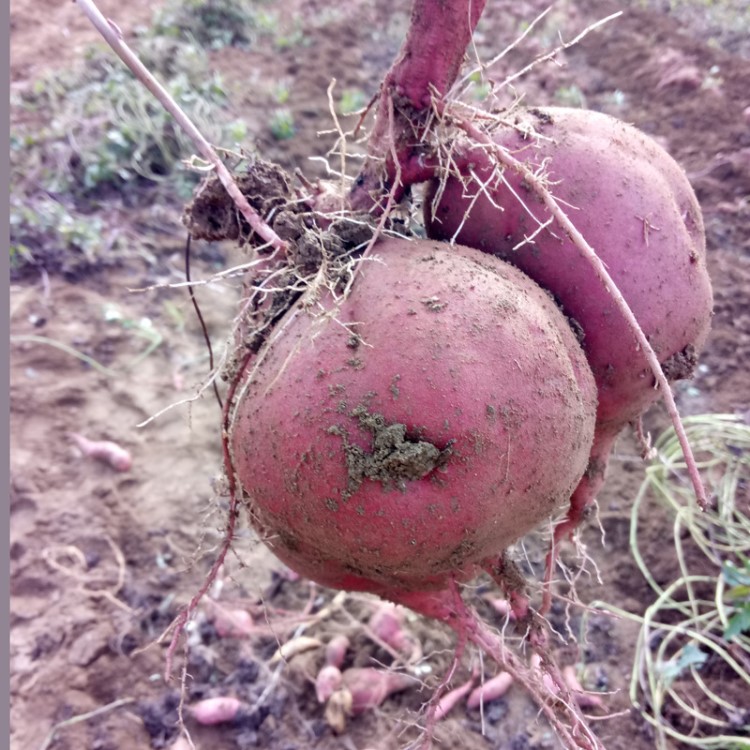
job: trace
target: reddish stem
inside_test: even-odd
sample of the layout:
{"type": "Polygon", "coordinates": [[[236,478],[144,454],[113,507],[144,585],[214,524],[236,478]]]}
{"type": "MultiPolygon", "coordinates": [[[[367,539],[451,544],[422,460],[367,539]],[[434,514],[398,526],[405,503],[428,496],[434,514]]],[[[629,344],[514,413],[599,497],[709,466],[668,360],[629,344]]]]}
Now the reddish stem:
{"type": "Polygon", "coordinates": [[[425,165],[421,141],[435,97],[442,98],[456,80],[468,46],[487,0],[414,0],[409,30],[398,57],[381,84],[374,124],[368,143],[368,156],[349,199],[354,210],[382,210],[381,198],[395,187],[397,201],[409,185],[426,180],[434,173],[434,166],[425,165]],[[399,169],[399,184],[394,185],[399,169]],[[395,111],[395,122],[391,115],[390,111],[395,111]]]}
{"type": "Polygon", "coordinates": [[[406,100],[416,110],[430,109],[433,89],[442,97],[453,84],[459,73],[465,53],[487,0],[414,0],[409,31],[399,54],[384,81],[384,87],[406,100]]]}
{"type": "MultiPolygon", "coordinates": [[[[432,695],[428,706],[424,737],[420,747],[426,750],[431,746],[432,739],[437,721],[443,718],[449,709],[446,705],[441,703],[445,692],[460,664],[466,645],[466,637],[459,632],[456,648],[448,672],[432,695]]],[[[461,695],[469,691],[470,687],[464,686],[457,692],[452,690],[454,699],[459,700],[461,695]],[[460,690],[464,690],[465,692],[461,694],[460,690]]],[[[472,685],[474,680],[472,679],[468,685],[472,685]]],[[[456,704],[452,702],[451,707],[456,704]]]]}
{"type": "Polygon", "coordinates": [[[607,429],[600,428],[596,430],[587,468],[585,473],[571,496],[570,505],[566,518],[555,527],[549,552],[546,556],[543,599],[539,614],[544,615],[551,609],[551,584],[559,552],[560,543],[566,538],[570,538],[586,517],[587,511],[593,504],[599,491],[604,483],[608,461],[619,430],[611,427],[607,429]]]}

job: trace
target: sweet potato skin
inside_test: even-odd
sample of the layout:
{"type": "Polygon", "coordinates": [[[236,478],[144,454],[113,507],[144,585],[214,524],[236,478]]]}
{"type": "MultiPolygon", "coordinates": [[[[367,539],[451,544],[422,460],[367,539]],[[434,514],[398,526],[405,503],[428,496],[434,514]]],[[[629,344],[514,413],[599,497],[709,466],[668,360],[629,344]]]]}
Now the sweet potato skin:
{"type": "MultiPolygon", "coordinates": [[[[630,306],[671,380],[690,377],[709,330],[712,306],[711,284],[706,266],[704,229],[699,205],[683,171],[663,149],[639,130],[604,114],[575,109],[549,108],[521,111],[512,126],[498,130],[495,140],[533,170],[545,163],[550,190],[603,262],[630,306]],[[525,136],[532,129],[542,137],[525,136]]],[[[550,215],[524,184],[522,176],[505,171],[504,182],[490,182],[493,198],[500,210],[482,195],[474,201],[478,187],[470,181],[464,187],[455,177],[448,180],[442,198],[434,205],[438,182],[430,184],[424,205],[428,236],[443,239],[455,237],[456,242],[486,251],[513,263],[555,296],[568,316],[580,326],[585,336],[583,345],[599,388],[599,427],[614,432],[637,417],[660,396],[651,371],[628,326],[599,279],[570,239],[554,224],[520,247],[550,215]],[[523,208],[514,193],[527,205],[523,208]]],[[[481,180],[488,180],[489,172],[479,155],[476,168],[481,180]]]]}
{"type": "Polygon", "coordinates": [[[386,240],[376,245],[373,259],[364,263],[349,297],[338,307],[324,294],[310,311],[296,310],[280,323],[272,342],[251,367],[240,395],[230,437],[236,473],[247,497],[251,521],[278,556],[299,573],[331,587],[376,591],[440,589],[451,575],[470,576],[482,560],[501,551],[564,506],[585,468],[593,436],[596,406],[595,385],[578,342],[551,298],[512,266],[474,250],[449,248],[437,242],[386,240]]]}

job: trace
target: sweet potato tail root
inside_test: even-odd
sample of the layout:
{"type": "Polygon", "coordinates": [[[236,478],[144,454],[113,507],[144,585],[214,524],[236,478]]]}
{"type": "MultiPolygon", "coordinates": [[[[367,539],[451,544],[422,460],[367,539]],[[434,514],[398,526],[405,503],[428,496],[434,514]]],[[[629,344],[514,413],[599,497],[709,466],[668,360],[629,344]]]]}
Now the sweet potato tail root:
{"type": "Polygon", "coordinates": [[[565,518],[555,526],[549,551],[546,557],[543,587],[543,598],[539,614],[544,615],[550,611],[552,599],[552,582],[561,544],[565,539],[571,539],[576,530],[580,527],[596,500],[597,495],[604,485],[609,458],[617,437],[618,429],[599,430],[595,435],[587,469],[571,497],[569,509],[565,518]]]}
{"type": "Polygon", "coordinates": [[[453,629],[460,641],[471,643],[485,654],[527,691],[551,725],[565,750],[603,750],[603,745],[589,727],[586,718],[581,712],[563,677],[548,657],[544,653],[538,661],[544,666],[544,670],[533,669],[518,658],[506,645],[501,634],[489,627],[463,599],[456,582],[452,581],[445,590],[434,592],[410,592],[392,591],[382,594],[386,598],[403,605],[424,616],[441,621],[453,629]]]}

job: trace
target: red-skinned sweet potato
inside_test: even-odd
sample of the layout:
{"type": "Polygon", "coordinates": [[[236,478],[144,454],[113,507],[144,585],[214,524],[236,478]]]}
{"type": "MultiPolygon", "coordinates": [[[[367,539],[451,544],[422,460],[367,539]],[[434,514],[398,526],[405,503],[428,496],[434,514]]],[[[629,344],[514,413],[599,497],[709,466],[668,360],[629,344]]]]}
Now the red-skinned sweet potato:
{"type": "Polygon", "coordinates": [[[596,406],[594,382],[576,338],[550,297],[512,266],[473,250],[449,248],[436,242],[387,240],[376,245],[373,259],[363,264],[349,297],[337,308],[327,294],[309,311],[297,309],[280,322],[268,346],[250,366],[238,397],[230,438],[234,468],[246,494],[252,522],[279,557],[303,575],[331,587],[389,593],[443,588],[450,576],[471,577],[477,567],[565,506],[585,468],[591,445],[596,406]]]}
{"type": "MultiPolygon", "coordinates": [[[[700,208],[684,172],[664,150],[639,130],[604,114],[576,109],[547,108],[524,111],[514,117],[514,124],[497,130],[494,140],[532,170],[545,169],[549,188],[579,231],[598,254],[635,315],[671,381],[690,376],[711,324],[712,293],[706,265],[704,232],[700,208]]],[[[584,334],[583,345],[599,389],[598,430],[603,433],[619,432],[623,425],[635,419],[659,397],[652,372],[629,327],[590,264],[555,222],[537,234],[530,243],[523,244],[550,216],[520,175],[506,170],[501,180],[491,178],[487,158],[478,152],[474,172],[488,187],[495,206],[472,179],[449,178],[436,205],[434,200],[440,186],[437,179],[430,184],[424,205],[428,235],[481,249],[513,263],[556,297],[567,315],[576,321],[584,334]]]]}
{"type": "MultiPolygon", "coordinates": [[[[712,289],[706,265],[704,231],[700,208],[684,172],[662,148],[638,130],[606,115],[582,110],[547,108],[520,112],[512,123],[495,131],[494,141],[534,175],[543,175],[550,192],[588,244],[594,249],[640,326],[668,380],[691,377],[700,350],[708,334],[712,311],[712,289]]],[[[532,185],[535,179],[511,168],[496,170],[487,150],[456,149],[462,177],[431,181],[425,198],[425,220],[429,237],[450,238],[512,262],[552,294],[583,336],[583,347],[597,383],[599,401],[595,436],[587,471],[572,496],[567,519],[556,527],[554,541],[548,560],[546,579],[551,578],[557,542],[575,530],[603,484],[608,460],[617,435],[625,425],[636,420],[661,395],[653,368],[624,313],[570,233],[550,218],[549,207],[532,185]]],[[[551,604],[547,588],[543,611],[551,604]]]]}

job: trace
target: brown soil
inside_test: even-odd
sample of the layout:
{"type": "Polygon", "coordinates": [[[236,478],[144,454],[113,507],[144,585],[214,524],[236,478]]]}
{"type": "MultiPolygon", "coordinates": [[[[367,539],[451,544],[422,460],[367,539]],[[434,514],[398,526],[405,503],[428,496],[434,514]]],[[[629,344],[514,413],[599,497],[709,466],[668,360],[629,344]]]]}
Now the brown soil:
{"type": "MultiPolygon", "coordinates": [[[[109,213],[107,219],[148,238],[153,254],[96,269],[74,283],[58,276],[32,278],[10,286],[11,332],[15,337],[11,353],[11,748],[40,748],[54,724],[122,699],[133,701],[59,730],[50,748],[162,748],[175,740],[180,684],[163,682],[165,645],[150,646],[199,587],[220,542],[227,506],[220,475],[219,410],[208,388],[202,397],[167,411],[143,428],[136,426],[174,402],[191,398],[209,368],[201,332],[182,288],[135,293],[130,290],[183,280],[179,201],[170,204],[109,213]],[[133,470],[123,474],[81,456],[66,434],[72,431],[120,443],[134,454],[133,470]],[[136,332],[146,317],[163,338],[156,350],[142,357],[149,342],[136,332]],[[33,336],[68,345],[110,369],[107,374],[33,336]],[[119,322],[104,315],[112,304],[121,312],[119,322]]],[[[706,25],[699,13],[673,16],[648,3],[632,2],[623,16],[559,57],[564,66],[541,65],[520,85],[535,104],[585,103],[636,124],[664,144],[685,167],[703,207],[716,301],[713,331],[693,381],[677,388],[683,413],[746,412],[750,406],[750,122],[750,49],[734,29],[706,25]]],[[[187,703],[212,695],[235,695],[248,707],[233,724],[206,728],[186,720],[197,748],[349,749],[402,747],[417,735],[412,725],[429,690],[448,665],[453,638],[443,629],[418,620],[409,623],[432,667],[427,688],[406,691],[389,699],[382,709],[353,719],[340,737],[328,729],[310,683],[321,655],[316,650],[295,658],[282,670],[268,664],[276,646],[298,631],[302,619],[331,601],[333,594],[296,579],[243,528],[211,599],[224,609],[242,608],[254,614],[257,626],[250,637],[218,637],[217,607],[203,606],[189,637],[187,703]]],[[[304,42],[281,49],[262,41],[247,50],[228,48],[211,54],[260,154],[315,178],[324,171],[307,157],[325,154],[335,137],[316,133],[331,128],[326,91],[331,79],[370,98],[397,50],[409,16],[406,0],[333,4],[298,0],[284,4],[284,13],[304,30],[304,42]],[[287,81],[297,133],[290,141],[274,141],[267,123],[275,82],[287,81]]],[[[598,598],[640,613],[653,596],[628,552],[629,507],[644,475],[634,444],[622,439],[600,502],[607,550],[593,525],[583,537],[599,566],[604,584],[587,583],[579,592],[586,602],[598,598]]],[[[584,657],[599,687],[612,691],[606,707],[619,716],[595,725],[608,750],[654,748],[653,732],[629,705],[627,691],[636,625],[598,615],[589,618],[585,655],[569,644],[557,653],[564,664],[584,657]]],[[[73,3],[14,0],[11,4],[12,85],[16,89],[81,57],[96,35],[73,3]]],[[[488,706],[483,717],[460,706],[436,730],[437,747],[477,749],[555,747],[531,703],[516,689],[505,700],[488,706]]],[[[343,631],[353,638],[347,664],[390,663],[394,656],[370,639],[360,623],[372,610],[372,601],[350,596],[304,632],[324,639],[343,631]]],[[[502,62],[506,72],[521,68],[562,28],[567,38],[609,11],[609,2],[559,3],[550,21],[502,62]]],[[[483,58],[497,52],[547,3],[491,3],[476,40],[483,58]]],[[[239,291],[227,283],[197,290],[214,344],[222,346],[239,291]]],[[[657,514],[642,538],[641,551],[664,582],[675,573],[670,524],[657,514]]],[[[227,246],[196,243],[193,273],[205,276],[237,262],[238,254],[227,246]]],[[[152,6],[144,0],[122,3],[101,0],[101,7],[126,32],[151,18],[152,6]]],[[[667,424],[659,408],[650,413],[646,427],[656,431],[667,424]]],[[[493,589],[483,581],[476,593],[483,615],[494,617],[479,597],[493,589]]],[[[555,611],[553,622],[564,627],[564,612],[555,611]]],[[[729,686],[738,705],[748,697],[729,686]]]]}

